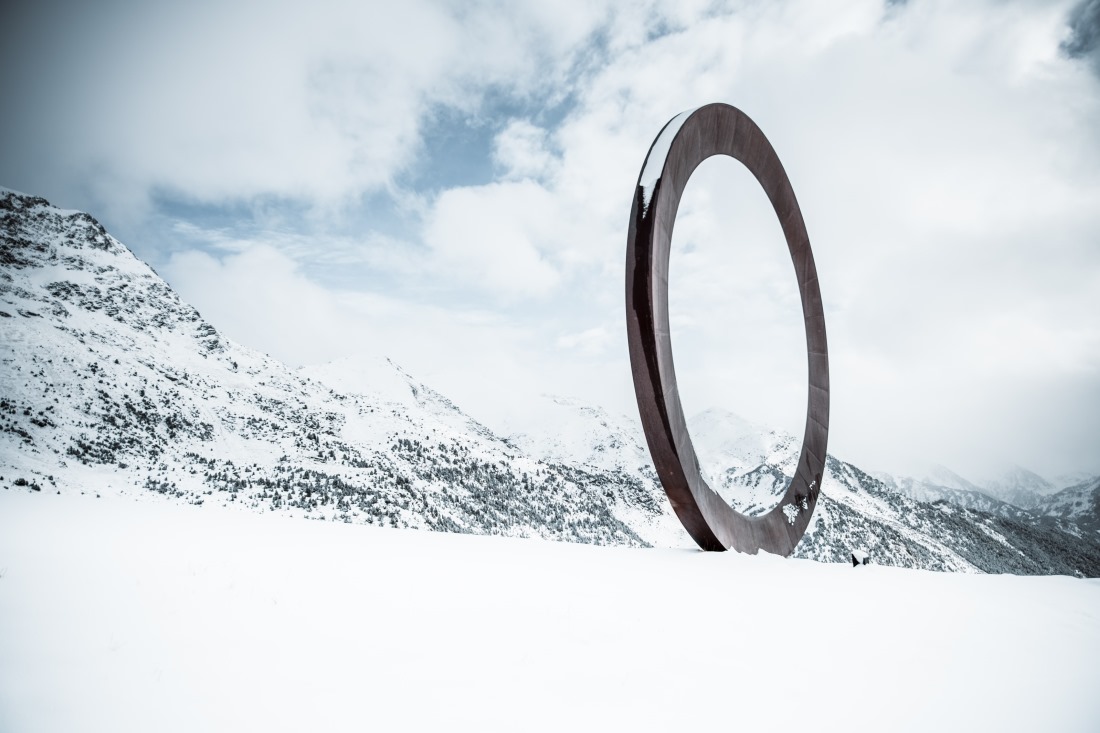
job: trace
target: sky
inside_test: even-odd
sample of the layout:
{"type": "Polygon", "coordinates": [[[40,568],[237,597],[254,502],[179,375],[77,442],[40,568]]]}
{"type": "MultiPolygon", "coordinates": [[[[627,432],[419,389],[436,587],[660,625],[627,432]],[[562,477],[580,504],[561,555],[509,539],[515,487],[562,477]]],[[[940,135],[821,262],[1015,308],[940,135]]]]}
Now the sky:
{"type": "MultiPolygon", "coordinates": [[[[832,383],[831,452],[866,468],[901,472],[940,462],[973,477],[1015,463],[1052,477],[1100,468],[1100,0],[869,0],[750,2],[373,2],[45,2],[6,3],[0,13],[1,185],[44,196],[56,205],[90,211],[225,335],[295,366],[366,354],[388,356],[496,430],[538,431],[540,394],[568,395],[636,418],[625,333],[624,255],[631,200],[646,152],[664,123],[679,112],[718,100],[752,116],[773,144],[798,196],[816,257],[828,329],[832,383]]],[[[806,414],[806,360],[796,282],[778,224],[752,175],[732,159],[714,158],[699,167],[684,194],[673,239],[670,304],[677,375],[688,414],[715,407],[800,435],[806,414]]]]}

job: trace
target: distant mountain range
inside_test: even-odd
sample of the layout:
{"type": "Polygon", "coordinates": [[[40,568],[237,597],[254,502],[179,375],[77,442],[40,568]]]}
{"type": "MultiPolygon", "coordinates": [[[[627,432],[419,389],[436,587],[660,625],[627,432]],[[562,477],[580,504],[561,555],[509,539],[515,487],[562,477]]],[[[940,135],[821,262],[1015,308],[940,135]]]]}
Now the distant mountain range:
{"type": "MultiPolygon", "coordinates": [[[[0,188],[0,483],[5,490],[127,494],[200,504],[212,502],[329,520],[457,532],[488,533],[603,544],[691,546],[655,478],[638,421],[564,398],[547,397],[547,418],[532,432],[498,437],[440,394],[385,358],[348,360],[296,370],[225,338],[88,214],[55,208],[43,199],[0,188]]],[[[1082,477],[1071,487],[1058,487],[1023,468],[981,488],[946,470],[918,478],[874,475],[830,455],[815,518],[795,555],[826,561],[845,561],[852,549],[867,549],[875,562],[939,570],[1100,575],[1100,477],[1082,477]]],[[[689,424],[712,487],[750,515],[769,509],[797,461],[798,438],[759,428],[726,411],[709,410],[689,424]]]]}

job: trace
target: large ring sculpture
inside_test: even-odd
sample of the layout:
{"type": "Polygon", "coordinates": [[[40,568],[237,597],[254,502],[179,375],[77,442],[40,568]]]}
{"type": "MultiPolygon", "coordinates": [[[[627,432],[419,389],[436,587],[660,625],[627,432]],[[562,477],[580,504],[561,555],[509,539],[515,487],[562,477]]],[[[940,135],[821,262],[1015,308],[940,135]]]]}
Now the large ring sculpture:
{"type": "Polygon", "coordinates": [[[735,550],[754,554],[759,550],[786,556],[793,551],[809,523],[819,494],[826,456],[829,416],[829,372],[825,324],[817,274],[805,225],[791,184],[773,148],[756,124],[740,110],[726,104],[712,104],[679,114],[666,124],[649,150],[636,187],[629,228],[626,269],[626,307],[631,366],[641,418],[657,474],[680,521],[703,550],[735,550]],[[689,177],[703,160],[718,154],[731,156],[745,165],[763,187],[780,222],[794,266],[801,297],[809,360],[809,397],[804,439],[796,472],[779,504],[764,516],[748,517],[731,508],[702,478],[680,400],[673,363],[668,312],[668,280],[671,240],[679,203],[689,177]]]}

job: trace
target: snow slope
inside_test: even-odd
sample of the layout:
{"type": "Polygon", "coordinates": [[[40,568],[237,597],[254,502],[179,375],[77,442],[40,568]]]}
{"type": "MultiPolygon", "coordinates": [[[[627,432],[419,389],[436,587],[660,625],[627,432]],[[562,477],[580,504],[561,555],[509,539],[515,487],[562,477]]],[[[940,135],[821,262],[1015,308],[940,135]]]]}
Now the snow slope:
{"type": "Polygon", "coordinates": [[[128,731],[590,730],[919,731],[1100,731],[1100,581],[1057,577],[952,574],[691,551],[594,546],[382,528],[130,498],[2,489],[0,493],[0,729],[6,733],[128,731]]]}
{"type": "Polygon", "coordinates": [[[637,419],[611,413],[600,407],[586,404],[571,398],[555,395],[542,395],[533,407],[540,417],[536,431],[528,425],[528,432],[510,432],[508,440],[530,454],[554,461],[588,466],[596,469],[620,471],[654,479],[655,475],[646,444],[637,419]]]}

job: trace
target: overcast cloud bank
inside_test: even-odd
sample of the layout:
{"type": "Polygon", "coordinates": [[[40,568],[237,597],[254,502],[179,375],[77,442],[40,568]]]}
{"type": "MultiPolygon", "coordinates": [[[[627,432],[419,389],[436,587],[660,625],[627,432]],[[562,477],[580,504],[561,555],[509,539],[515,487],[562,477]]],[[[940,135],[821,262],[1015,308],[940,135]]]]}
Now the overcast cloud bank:
{"type": "MultiPolygon", "coordinates": [[[[802,204],[821,276],[832,354],[833,451],[868,466],[891,468],[922,457],[969,469],[993,462],[1017,462],[1048,474],[1100,468],[1100,241],[1100,62],[1097,2],[793,2],[776,3],[509,3],[295,4],[43,4],[3,11],[4,114],[0,183],[94,213],[229,336],[295,364],[317,362],[360,351],[390,355],[494,426],[532,421],[522,396],[542,391],[565,392],[629,414],[633,409],[623,318],[623,253],[631,197],[647,147],[669,117],[709,101],[727,101],[753,116],[777,149],[802,204]]],[[[674,241],[672,299],[678,372],[689,411],[719,404],[757,420],[800,433],[805,397],[805,360],[795,286],[776,222],[751,177],[731,161],[708,161],[697,173],[684,197],[674,241]]]]}

